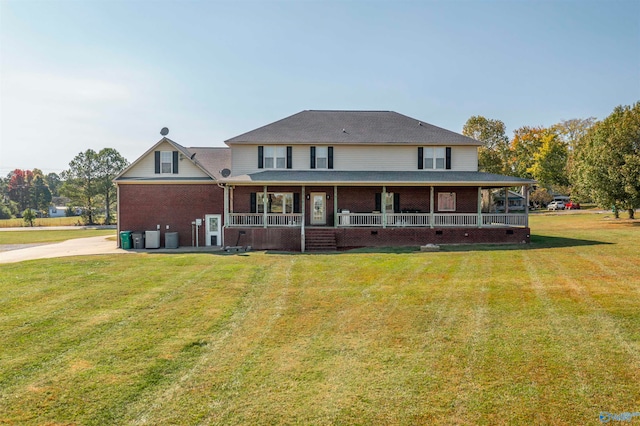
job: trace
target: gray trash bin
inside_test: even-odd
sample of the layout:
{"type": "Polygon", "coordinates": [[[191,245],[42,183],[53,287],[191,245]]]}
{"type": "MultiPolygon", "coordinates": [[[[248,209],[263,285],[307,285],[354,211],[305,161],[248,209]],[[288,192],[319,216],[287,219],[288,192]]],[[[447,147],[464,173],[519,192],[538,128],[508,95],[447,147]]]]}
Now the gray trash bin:
{"type": "Polygon", "coordinates": [[[179,233],[177,232],[169,232],[165,233],[165,248],[170,249],[174,249],[179,247],[179,233]]]}
{"type": "Polygon", "coordinates": [[[144,233],[141,231],[139,232],[133,232],[132,234],[133,244],[133,248],[136,249],[144,249],[145,247],[144,233]]]}

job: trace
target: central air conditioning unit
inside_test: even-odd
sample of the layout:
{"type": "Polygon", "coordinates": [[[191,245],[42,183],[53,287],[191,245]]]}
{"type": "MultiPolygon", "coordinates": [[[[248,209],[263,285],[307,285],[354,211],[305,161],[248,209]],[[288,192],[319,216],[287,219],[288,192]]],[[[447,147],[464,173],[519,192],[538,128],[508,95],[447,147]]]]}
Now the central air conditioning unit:
{"type": "Polygon", "coordinates": [[[145,248],[148,249],[155,249],[160,248],[160,232],[161,231],[158,230],[154,231],[146,231],[145,234],[145,248]]]}

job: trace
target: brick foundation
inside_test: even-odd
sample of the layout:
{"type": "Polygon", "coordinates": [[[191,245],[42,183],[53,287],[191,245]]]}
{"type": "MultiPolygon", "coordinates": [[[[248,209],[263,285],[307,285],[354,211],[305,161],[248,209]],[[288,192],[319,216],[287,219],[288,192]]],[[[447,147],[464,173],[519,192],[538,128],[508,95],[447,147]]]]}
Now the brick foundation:
{"type": "MultiPolygon", "coordinates": [[[[370,228],[320,228],[319,229],[334,230],[336,238],[336,248],[341,249],[364,247],[387,247],[418,246],[428,244],[475,244],[484,243],[517,244],[530,242],[530,228],[524,228],[385,228],[370,228]]],[[[240,246],[250,246],[255,250],[269,250],[300,251],[301,245],[300,228],[226,228],[225,233],[225,241],[227,245],[235,245],[236,240],[240,246]],[[241,231],[245,233],[238,240],[241,231]]]]}

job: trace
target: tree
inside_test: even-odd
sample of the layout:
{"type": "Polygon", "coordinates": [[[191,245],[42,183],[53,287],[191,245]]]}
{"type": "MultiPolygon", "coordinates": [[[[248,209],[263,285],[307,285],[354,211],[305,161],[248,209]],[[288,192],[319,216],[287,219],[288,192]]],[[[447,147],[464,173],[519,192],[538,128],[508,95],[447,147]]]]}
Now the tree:
{"type": "Polygon", "coordinates": [[[559,137],[567,146],[568,151],[571,152],[575,151],[577,145],[581,139],[585,136],[596,121],[596,117],[591,117],[584,119],[576,119],[564,120],[551,127],[557,133],[559,137]]]}
{"type": "Polygon", "coordinates": [[[24,221],[28,226],[33,227],[33,224],[37,216],[35,210],[31,209],[32,208],[28,208],[23,211],[22,216],[24,221]]]}
{"type": "Polygon", "coordinates": [[[59,175],[55,173],[49,173],[43,178],[50,191],[53,198],[59,196],[59,190],[62,184],[62,180],[61,180],[59,175]]]}
{"type": "Polygon", "coordinates": [[[543,137],[553,132],[549,129],[542,127],[534,127],[524,126],[514,131],[514,137],[510,144],[512,155],[512,168],[514,173],[519,177],[532,179],[533,176],[530,170],[534,163],[534,156],[540,149],[543,143],[543,137]]]}
{"type": "Polygon", "coordinates": [[[30,207],[31,202],[31,189],[34,177],[32,172],[28,170],[15,169],[9,176],[9,182],[7,187],[8,191],[9,199],[17,203],[20,212],[30,207]]]}
{"type": "Polygon", "coordinates": [[[111,224],[111,205],[116,198],[116,189],[113,180],[118,174],[128,166],[128,161],[118,153],[115,149],[109,148],[104,148],[98,153],[99,163],[99,191],[104,197],[106,217],[105,218],[105,224],[111,224]]]}
{"type": "Polygon", "coordinates": [[[38,211],[42,212],[46,211],[51,202],[52,198],[51,192],[45,182],[44,177],[42,173],[39,169],[34,169],[33,173],[34,177],[32,182],[31,193],[31,207],[35,208],[38,211]]]}
{"type": "Polygon", "coordinates": [[[116,196],[113,180],[129,163],[114,149],[106,148],[97,153],[91,149],[77,155],[69,164],[70,168],[63,173],[64,183],[60,191],[71,199],[72,204],[81,208],[83,217],[88,224],[94,224],[97,207],[104,199],[106,214],[106,223],[110,223],[111,217],[110,213],[111,205],[115,200],[116,196]]]}
{"type": "Polygon", "coordinates": [[[536,206],[540,206],[545,205],[549,203],[553,200],[553,196],[544,188],[538,188],[531,193],[530,199],[536,206]]]}
{"type": "Polygon", "coordinates": [[[79,153],[69,164],[69,169],[64,172],[65,182],[61,188],[61,192],[70,198],[72,202],[82,208],[82,215],[88,224],[94,224],[96,205],[96,198],[99,193],[99,177],[98,175],[100,167],[98,155],[94,150],[88,149],[87,151],[79,153]]]}
{"type": "Polygon", "coordinates": [[[540,148],[533,155],[533,163],[527,170],[539,184],[547,188],[555,188],[563,186],[568,186],[569,182],[568,176],[566,168],[567,167],[568,151],[567,147],[559,138],[556,133],[548,132],[542,136],[540,148]]]}
{"type": "Polygon", "coordinates": [[[591,198],[602,207],[613,207],[617,217],[617,212],[620,208],[628,210],[630,218],[634,218],[634,209],[640,207],[640,101],[632,106],[619,106],[605,119],[595,124],[578,144],[576,148],[574,167],[572,173],[572,178],[574,182],[574,191],[583,197],[591,198]]]}
{"type": "Polygon", "coordinates": [[[463,127],[462,133],[467,136],[484,143],[478,150],[478,164],[481,171],[500,174],[510,174],[509,158],[510,156],[509,141],[505,129],[504,123],[500,120],[488,119],[482,116],[472,116],[467,121],[463,127]]]}

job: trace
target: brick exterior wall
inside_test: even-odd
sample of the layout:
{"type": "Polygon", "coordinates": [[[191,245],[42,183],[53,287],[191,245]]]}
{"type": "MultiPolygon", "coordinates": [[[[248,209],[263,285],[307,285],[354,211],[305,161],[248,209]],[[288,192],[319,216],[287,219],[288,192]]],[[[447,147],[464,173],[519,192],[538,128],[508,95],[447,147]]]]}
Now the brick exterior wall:
{"type": "MultiPolygon", "coordinates": [[[[119,229],[135,231],[146,230],[156,230],[157,225],[160,225],[161,235],[161,246],[164,247],[164,234],[169,224],[169,232],[178,232],[180,246],[192,246],[192,227],[191,222],[198,218],[204,219],[206,214],[218,214],[223,215],[224,205],[224,190],[215,184],[151,184],[125,184],[119,186],[119,229]]],[[[205,245],[205,227],[203,222],[199,237],[200,245],[205,245]]]]}

